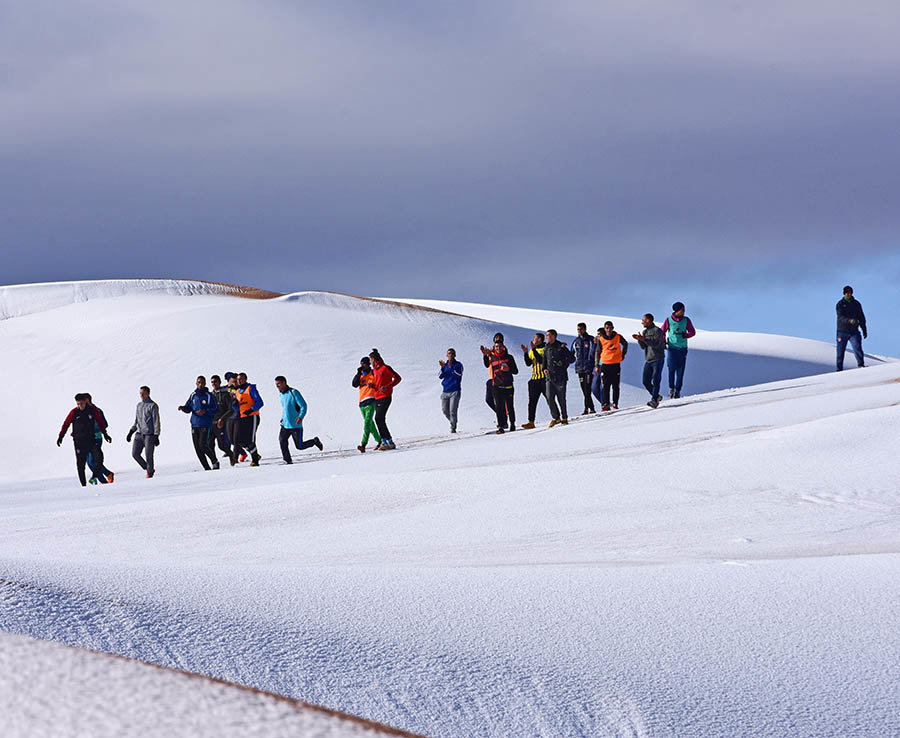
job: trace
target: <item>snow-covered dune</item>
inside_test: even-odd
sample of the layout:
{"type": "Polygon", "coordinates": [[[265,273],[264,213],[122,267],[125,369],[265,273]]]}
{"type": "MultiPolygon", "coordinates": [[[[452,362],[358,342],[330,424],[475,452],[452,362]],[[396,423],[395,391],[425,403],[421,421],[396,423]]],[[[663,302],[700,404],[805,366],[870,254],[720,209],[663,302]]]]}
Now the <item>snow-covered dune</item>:
{"type": "MultiPolygon", "coordinates": [[[[0,630],[111,652],[275,692],[429,736],[881,736],[900,730],[900,601],[900,472],[892,460],[900,427],[900,362],[834,374],[831,345],[746,335],[700,334],[689,357],[688,396],[650,411],[641,390],[631,388],[620,412],[547,430],[544,407],[539,430],[492,436],[478,346],[502,329],[515,346],[536,329],[571,330],[581,316],[481,312],[459,305],[440,310],[310,291],[255,302],[218,294],[182,295],[153,292],[89,300],[0,321],[8,384],[21,412],[0,428],[6,455],[0,472],[0,630]],[[262,467],[202,472],[190,448],[188,417],[175,411],[192,389],[195,375],[246,370],[263,393],[262,467]],[[118,472],[116,484],[82,489],[76,484],[71,446],[55,447],[59,425],[76,391],[90,390],[113,424],[108,464],[118,472]],[[359,358],[375,345],[403,376],[389,419],[399,451],[361,455],[355,451],[361,424],[351,379],[359,358]],[[276,373],[283,373],[309,400],[307,435],[320,434],[327,450],[295,453],[293,467],[278,464],[276,373]],[[142,479],[122,440],[144,382],[162,407],[163,436],[155,479],[142,479]],[[439,409],[438,362],[452,344],[466,366],[459,436],[450,437],[439,409]],[[731,353],[751,368],[749,385],[737,388],[731,353]],[[717,390],[695,395],[705,381],[717,390]]],[[[517,406],[524,417],[523,376],[517,406]]]]}

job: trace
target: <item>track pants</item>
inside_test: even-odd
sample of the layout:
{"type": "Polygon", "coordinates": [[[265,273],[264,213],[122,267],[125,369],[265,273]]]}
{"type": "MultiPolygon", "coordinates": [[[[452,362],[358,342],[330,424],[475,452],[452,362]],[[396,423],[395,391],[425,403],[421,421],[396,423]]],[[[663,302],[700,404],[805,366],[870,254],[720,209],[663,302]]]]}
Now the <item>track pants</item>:
{"type": "Polygon", "coordinates": [[[370,436],[378,443],[381,443],[381,436],[374,422],[374,415],[376,410],[376,406],[375,402],[370,402],[364,405],[360,405],[360,409],[363,419],[364,424],[361,444],[364,448],[367,444],[370,436]]]}
{"type": "Polygon", "coordinates": [[[154,459],[154,453],[156,444],[157,436],[153,434],[143,435],[140,433],[135,433],[133,437],[132,446],[132,456],[139,466],[147,472],[151,477],[155,474],[154,459]]]}
{"type": "Polygon", "coordinates": [[[612,404],[618,406],[620,394],[620,386],[621,366],[620,362],[615,364],[605,364],[601,365],[602,396],[601,400],[603,406],[610,406],[610,396],[612,393],[612,404]]]}
{"type": "Polygon", "coordinates": [[[496,412],[496,408],[494,400],[493,391],[493,380],[489,378],[486,382],[485,391],[485,400],[486,404],[490,407],[492,411],[496,412]]]}
{"type": "Polygon", "coordinates": [[[546,381],[546,396],[552,418],[556,420],[568,418],[566,396],[567,382],[557,383],[548,378],[546,381]]]}
{"type": "Polygon", "coordinates": [[[508,420],[510,429],[515,425],[514,392],[514,387],[497,387],[496,385],[493,389],[493,397],[495,405],[498,428],[505,428],[508,420]]]}
{"type": "Polygon", "coordinates": [[[387,397],[376,399],[375,406],[375,423],[382,440],[392,440],[391,434],[386,423],[386,416],[390,405],[392,401],[392,397],[387,397]]]}
{"type": "Polygon", "coordinates": [[[240,433],[240,417],[229,417],[225,423],[225,427],[229,443],[229,447],[233,455],[237,456],[238,441],[240,433]]]}
{"type": "Polygon", "coordinates": [[[578,374],[580,387],[584,397],[584,409],[586,410],[595,411],[595,409],[591,392],[592,388],[592,382],[593,376],[592,372],[580,372],[578,374]]]}
{"type": "MultiPolygon", "coordinates": [[[[75,442],[76,467],[79,480],[82,486],[86,486],[87,482],[85,469],[90,456],[95,460],[99,459],[99,463],[102,467],[103,455],[95,441],[92,439],[81,442],[75,442]]],[[[103,482],[106,483],[106,476],[98,475],[103,482]]]]}
{"type": "Polygon", "coordinates": [[[651,362],[645,362],[643,373],[643,385],[650,394],[652,400],[658,398],[659,396],[664,359],[651,362]]]}
{"type": "Polygon", "coordinates": [[[528,419],[531,424],[535,419],[537,406],[540,398],[545,397],[546,387],[546,379],[532,379],[528,381],[528,419]]]}
{"type": "Polygon", "coordinates": [[[226,422],[223,422],[223,427],[219,427],[216,423],[213,424],[212,431],[219,449],[229,456],[231,452],[231,440],[227,431],[226,422]]]}
{"type": "Polygon", "coordinates": [[[252,457],[258,455],[256,443],[256,437],[259,421],[259,415],[252,415],[240,418],[237,437],[234,442],[234,452],[237,457],[245,453],[249,453],[252,457]]]}
{"type": "Polygon", "coordinates": [[[110,472],[105,466],[104,461],[104,456],[102,450],[102,439],[96,439],[95,441],[98,453],[89,452],[87,456],[87,465],[91,470],[93,477],[95,477],[102,483],[107,483],[107,479],[110,472]]]}
{"type": "Polygon", "coordinates": [[[458,390],[454,392],[443,392],[441,395],[442,409],[443,413],[448,420],[450,424],[451,431],[456,432],[458,416],[458,408],[462,391],[458,390]]]}
{"type": "Polygon", "coordinates": [[[206,470],[210,470],[210,463],[207,462],[207,456],[212,464],[218,464],[213,443],[212,427],[191,427],[192,442],[195,452],[202,466],[206,470]]]}
{"type": "Polygon", "coordinates": [[[668,378],[669,389],[674,391],[680,394],[683,384],[688,349],[669,346],[667,348],[668,378]]]}

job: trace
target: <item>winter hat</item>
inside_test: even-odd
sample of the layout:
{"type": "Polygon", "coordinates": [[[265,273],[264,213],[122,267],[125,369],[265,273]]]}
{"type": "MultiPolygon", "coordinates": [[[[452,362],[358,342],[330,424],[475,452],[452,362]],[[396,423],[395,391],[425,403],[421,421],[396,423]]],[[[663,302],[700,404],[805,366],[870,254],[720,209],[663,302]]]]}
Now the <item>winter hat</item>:
{"type": "Polygon", "coordinates": [[[236,374],[232,372],[226,372],[224,375],[225,380],[227,381],[231,379],[232,378],[236,378],[236,374]]]}
{"type": "Polygon", "coordinates": [[[499,332],[494,335],[493,340],[496,344],[498,338],[501,343],[504,341],[504,337],[502,333],[499,332]]]}
{"type": "Polygon", "coordinates": [[[852,294],[853,293],[853,289],[850,285],[846,285],[843,289],[843,294],[847,294],[848,292],[852,294]]]}
{"type": "Polygon", "coordinates": [[[368,356],[363,356],[360,360],[360,364],[366,365],[370,365],[370,360],[368,356]]]}
{"type": "Polygon", "coordinates": [[[679,302],[675,302],[672,306],[672,309],[673,313],[685,309],[685,305],[682,302],[678,301],[679,302]]]}

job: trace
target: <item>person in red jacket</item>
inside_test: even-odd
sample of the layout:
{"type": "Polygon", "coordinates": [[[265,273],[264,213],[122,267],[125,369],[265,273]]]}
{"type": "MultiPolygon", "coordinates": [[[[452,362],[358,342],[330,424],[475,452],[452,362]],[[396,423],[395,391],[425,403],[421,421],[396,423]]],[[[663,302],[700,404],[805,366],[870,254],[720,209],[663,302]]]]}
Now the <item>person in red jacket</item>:
{"type": "Polygon", "coordinates": [[[392,367],[386,364],[377,349],[373,348],[369,356],[372,363],[372,370],[375,380],[375,421],[378,431],[381,436],[381,442],[375,450],[392,450],[396,448],[394,441],[386,423],[386,415],[391,404],[393,388],[402,381],[401,376],[394,371],[392,367]]]}
{"type": "Polygon", "coordinates": [[[494,345],[492,350],[480,345],[485,367],[490,369],[493,382],[493,394],[496,411],[497,425],[497,434],[504,434],[508,419],[509,431],[515,431],[515,417],[513,375],[518,374],[518,368],[514,358],[508,351],[503,342],[503,334],[496,334],[494,338],[494,345]]]}
{"type": "MultiPolygon", "coordinates": [[[[85,469],[88,457],[92,456],[96,463],[103,465],[103,454],[96,442],[95,431],[99,427],[101,432],[106,430],[105,420],[99,417],[83,393],[75,395],[76,407],[70,411],[61,427],[57,441],[57,446],[61,446],[68,429],[71,425],[75,451],[78,477],[82,487],[87,485],[85,469]]],[[[102,475],[98,475],[102,483],[107,483],[107,478],[102,475]]]]}

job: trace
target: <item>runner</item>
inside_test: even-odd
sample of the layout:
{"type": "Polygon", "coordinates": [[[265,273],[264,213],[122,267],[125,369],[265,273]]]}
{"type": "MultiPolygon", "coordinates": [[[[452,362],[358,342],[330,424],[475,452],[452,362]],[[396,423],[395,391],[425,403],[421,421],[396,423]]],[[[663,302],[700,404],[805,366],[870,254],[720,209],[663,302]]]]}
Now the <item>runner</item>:
{"type": "Polygon", "coordinates": [[[393,388],[403,380],[392,368],[384,362],[378,350],[373,348],[369,355],[372,364],[375,381],[375,397],[376,401],[375,422],[382,440],[375,450],[394,450],[396,447],[386,423],[386,416],[392,400],[393,388]]]}
{"type": "Polygon", "coordinates": [[[246,373],[240,371],[236,378],[235,397],[240,417],[237,433],[237,437],[233,440],[235,455],[245,457],[248,452],[251,458],[251,467],[258,467],[261,458],[256,445],[256,438],[260,417],[259,412],[264,403],[255,385],[249,383],[246,373]]]}
{"type": "Polygon", "coordinates": [[[292,464],[288,441],[292,438],[296,448],[302,451],[315,445],[321,452],[323,445],[318,437],[303,442],[303,423],[307,410],[307,404],[301,393],[296,389],[289,386],[284,376],[280,375],[275,378],[275,384],[280,394],[282,409],[282,416],[280,424],[279,441],[284,464],[292,464]]]}
{"type": "Polygon", "coordinates": [[[360,365],[352,381],[352,386],[359,389],[359,406],[363,419],[364,426],[361,444],[356,447],[361,454],[365,452],[370,435],[377,443],[376,449],[380,448],[382,440],[374,421],[374,416],[376,408],[375,389],[375,376],[372,370],[369,356],[365,356],[360,359],[360,365]]]}
{"type": "Polygon", "coordinates": [[[147,478],[151,478],[155,475],[154,452],[160,442],[159,438],[161,430],[159,411],[157,404],[150,397],[150,387],[142,386],[139,391],[140,401],[136,407],[134,423],[125,439],[131,443],[133,436],[132,451],[132,456],[141,468],[145,470],[147,478]]]}
{"type": "Polygon", "coordinates": [[[178,407],[178,411],[190,414],[191,433],[193,448],[204,470],[218,470],[220,466],[215,454],[215,449],[213,443],[213,422],[219,409],[215,396],[207,389],[205,377],[201,375],[196,378],[196,389],[191,394],[185,404],[178,407]]]}

